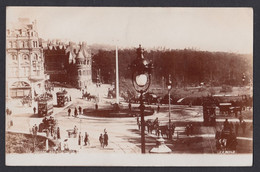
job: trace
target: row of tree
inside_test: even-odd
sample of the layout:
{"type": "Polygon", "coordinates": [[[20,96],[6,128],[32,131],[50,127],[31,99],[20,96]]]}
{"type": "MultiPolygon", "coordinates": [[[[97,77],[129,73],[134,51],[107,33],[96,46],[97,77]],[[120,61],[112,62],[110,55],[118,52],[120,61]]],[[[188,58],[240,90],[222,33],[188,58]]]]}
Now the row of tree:
{"type": "MultiPolygon", "coordinates": [[[[240,86],[243,84],[247,84],[251,82],[253,77],[253,57],[249,54],[241,54],[221,52],[195,51],[197,50],[183,49],[185,50],[157,50],[145,51],[144,56],[153,62],[154,67],[152,75],[153,84],[160,84],[166,81],[170,73],[174,78],[174,82],[180,87],[185,86],[198,85],[202,82],[214,86],[225,85],[240,86]],[[246,79],[242,81],[243,74],[246,79]]],[[[93,76],[92,77],[94,81],[99,77],[103,83],[111,83],[115,82],[115,50],[100,50],[93,55],[92,72],[93,76]]],[[[120,80],[129,79],[131,78],[131,71],[127,68],[136,57],[136,49],[123,49],[118,51],[119,61],[119,70],[120,80]]]]}

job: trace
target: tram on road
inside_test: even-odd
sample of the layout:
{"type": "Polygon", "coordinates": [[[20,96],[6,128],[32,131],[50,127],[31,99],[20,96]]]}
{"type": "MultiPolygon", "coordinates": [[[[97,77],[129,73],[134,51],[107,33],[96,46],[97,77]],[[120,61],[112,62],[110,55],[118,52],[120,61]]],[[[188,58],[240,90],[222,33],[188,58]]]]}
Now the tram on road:
{"type": "Polygon", "coordinates": [[[56,93],[57,99],[57,104],[59,107],[63,107],[68,103],[69,99],[68,94],[66,90],[64,90],[56,93]]]}
{"type": "Polygon", "coordinates": [[[53,112],[53,99],[51,94],[49,94],[45,93],[45,94],[40,96],[38,100],[38,115],[42,117],[51,115],[53,112]]]}

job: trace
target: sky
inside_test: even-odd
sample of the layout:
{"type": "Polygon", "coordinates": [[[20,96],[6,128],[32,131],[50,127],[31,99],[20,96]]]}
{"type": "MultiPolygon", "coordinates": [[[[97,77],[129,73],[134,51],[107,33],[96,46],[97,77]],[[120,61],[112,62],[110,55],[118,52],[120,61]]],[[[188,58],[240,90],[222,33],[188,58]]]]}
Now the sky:
{"type": "Polygon", "coordinates": [[[17,22],[19,18],[30,18],[30,21],[37,20],[37,24],[39,36],[45,40],[52,39],[59,39],[77,42],[85,41],[88,44],[106,44],[117,45],[120,47],[137,47],[140,43],[144,48],[163,47],[173,49],[182,49],[189,48],[206,51],[219,51],[239,53],[253,53],[253,8],[179,8],[159,7],[155,8],[141,7],[138,8],[134,7],[7,7],[7,25],[11,22],[17,22]]]}

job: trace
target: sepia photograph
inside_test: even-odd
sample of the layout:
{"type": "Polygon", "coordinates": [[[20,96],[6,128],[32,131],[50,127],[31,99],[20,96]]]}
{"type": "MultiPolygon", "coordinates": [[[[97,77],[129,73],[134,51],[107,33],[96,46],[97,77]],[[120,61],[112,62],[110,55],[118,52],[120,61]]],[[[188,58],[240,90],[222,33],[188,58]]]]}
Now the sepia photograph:
{"type": "Polygon", "coordinates": [[[6,11],[6,36],[5,123],[5,158],[7,166],[252,166],[253,160],[253,8],[243,7],[237,8],[217,7],[206,8],[192,7],[103,7],[7,6],[6,11]]]}

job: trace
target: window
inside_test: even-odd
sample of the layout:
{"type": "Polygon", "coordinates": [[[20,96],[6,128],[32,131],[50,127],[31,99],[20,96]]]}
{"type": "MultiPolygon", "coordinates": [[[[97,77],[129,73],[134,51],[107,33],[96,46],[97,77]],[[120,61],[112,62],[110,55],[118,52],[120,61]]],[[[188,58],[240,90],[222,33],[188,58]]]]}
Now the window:
{"type": "Polygon", "coordinates": [[[22,72],[21,75],[27,77],[29,76],[29,68],[27,67],[22,67],[24,68],[20,71],[22,72]]]}
{"type": "Polygon", "coordinates": [[[11,97],[16,97],[16,90],[11,90],[11,97]]]}
{"type": "Polygon", "coordinates": [[[22,58],[24,61],[28,61],[29,60],[29,56],[26,54],[25,53],[22,57],[22,58]]]}
{"type": "Polygon", "coordinates": [[[12,47],[15,48],[17,47],[16,42],[12,42],[12,47]]]}
{"type": "Polygon", "coordinates": [[[12,59],[13,61],[17,61],[17,55],[13,54],[12,57],[12,59]]]}
{"type": "Polygon", "coordinates": [[[37,54],[35,54],[34,52],[33,56],[33,60],[36,60],[37,62],[38,58],[37,54]]]}
{"type": "Polygon", "coordinates": [[[17,90],[17,96],[20,97],[24,96],[24,94],[23,90],[17,90]]]}
{"type": "Polygon", "coordinates": [[[8,43],[8,48],[12,48],[12,42],[10,40],[8,43]]]}
{"type": "Polygon", "coordinates": [[[79,77],[80,76],[82,75],[81,70],[78,71],[78,72],[79,77]]]}

